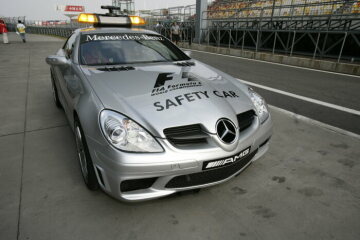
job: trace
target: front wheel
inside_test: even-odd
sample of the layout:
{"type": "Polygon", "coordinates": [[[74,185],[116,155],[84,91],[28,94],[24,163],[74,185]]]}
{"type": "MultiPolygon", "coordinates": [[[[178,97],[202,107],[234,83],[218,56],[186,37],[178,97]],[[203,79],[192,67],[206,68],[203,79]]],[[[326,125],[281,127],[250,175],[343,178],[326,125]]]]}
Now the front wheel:
{"type": "Polygon", "coordinates": [[[74,128],[77,151],[77,153],[83,178],[86,185],[90,190],[97,190],[99,186],[98,183],[94,167],[89,152],[83,132],[83,131],[78,121],[75,121],[75,128],[74,128]]]}

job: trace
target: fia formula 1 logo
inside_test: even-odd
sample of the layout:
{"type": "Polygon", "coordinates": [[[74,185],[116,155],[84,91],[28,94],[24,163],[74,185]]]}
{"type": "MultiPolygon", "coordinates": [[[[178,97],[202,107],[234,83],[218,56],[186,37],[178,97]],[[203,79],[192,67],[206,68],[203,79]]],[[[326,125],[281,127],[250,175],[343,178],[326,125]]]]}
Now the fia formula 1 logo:
{"type": "Polygon", "coordinates": [[[158,76],[153,89],[151,93],[151,96],[159,95],[165,93],[179,89],[186,88],[201,86],[202,86],[201,82],[192,74],[188,72],[182,72],[180,82],[175,83],[173,84],[168,81],[172,81],[174,78],[174,73],[160,73],[158,76]]]}

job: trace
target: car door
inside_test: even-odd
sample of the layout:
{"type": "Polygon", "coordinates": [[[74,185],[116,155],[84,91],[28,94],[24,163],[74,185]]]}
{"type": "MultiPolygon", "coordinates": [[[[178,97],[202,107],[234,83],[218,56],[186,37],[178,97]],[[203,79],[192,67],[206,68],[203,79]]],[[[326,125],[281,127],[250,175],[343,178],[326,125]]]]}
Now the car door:
{"type": "Polygon", "coordinates": [[[66,114],[71,122],[73,117],[74,101],[75,97],[79,91],[79,79],[74,69],[74,63],[73,58],[74,50],[77,34],[73,34],[73,35],[69,37],[66,43],[63,48],[63,53],[68,60],[69,60],[69,64],[62,65],[58,67],[57,75],[58,83],[60,91],[62,104],[66,114]]]}

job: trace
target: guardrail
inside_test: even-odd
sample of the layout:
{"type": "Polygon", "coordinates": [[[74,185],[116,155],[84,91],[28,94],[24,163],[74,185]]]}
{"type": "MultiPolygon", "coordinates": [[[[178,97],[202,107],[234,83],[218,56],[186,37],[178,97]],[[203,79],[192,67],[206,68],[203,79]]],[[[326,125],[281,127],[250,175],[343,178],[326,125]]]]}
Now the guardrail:
{"type": "Polygon", "coordinates": [[[26,32],[29,33],[38,34],[49,35],[67,38],[71,35],[72,32],[78,28],[80,27],[78,26],[34,26],[27,26],[26,28],[26,32]]]}
{"type": "MultiPolygon", "coordinates": [[[[27,26],[26,31],[27,33],[36,34],[48,35],[61,37],[66,38],[70,36],[73,31],[79,28],[79,26],[51,26],[53,27],[47,26],[27,26]]],[[[186,25],[181,25],[181,30],[180,41],[183,42],[189,42],[190,45],[192,40],[195,35],[195,28],[190,24],[186,25]]],[[[154,26],[146,26],[147,29],[155,31],[163,35],[171,40],[171,27],[170,25],[168,26],[163,26],[159,28],[157,28],[154,26]]]]}
{"type": "Polygon", "coordinates": [[[26,29],[27,33],[38,34],[49,35],[62,37],[66,38],[70,36],[73,31],[79,27],[71,26],[63,26],[59,27],[59,26],[54,27],[36,26],[27,26],[28,27],[26,29]]]}
{"type": "MultiPolygon", "coordinates": [[[[201,44],[213,46],[232,48],[244,50],[249,50],[265,52],[270,52],[273,54],[282,54],[291,56],[296,55],[308,56],[314,59],[332,59],[338,62],[342,61],[356,63],[360,61],[359,55],[360,47],[359,38],[360,40],[360,33],[347,30],[339,31],[310,31],[305,29],[296,31],[277,29],[266,30],[252,29],[210,27],[206,29],[202,29],[203,33],[201,44]]],[[[27,26],[27,33],[41,34],[64,37],[65,38],[69,37],[74,30],[82,26],[27,26]]],[[[188,42],[190,46],[195,34],[195,30],[193,26],[193,22],[184,22],[180,24],[181,28],[180,42],[188,42]]],[[[159,27],[149,25],[145,28],[156,31],[168,38],[171,39],[171,24],[165,24],[159,27]]],[[[349,19],[347,19],[347,25],[349,25],[349,19]]]]}

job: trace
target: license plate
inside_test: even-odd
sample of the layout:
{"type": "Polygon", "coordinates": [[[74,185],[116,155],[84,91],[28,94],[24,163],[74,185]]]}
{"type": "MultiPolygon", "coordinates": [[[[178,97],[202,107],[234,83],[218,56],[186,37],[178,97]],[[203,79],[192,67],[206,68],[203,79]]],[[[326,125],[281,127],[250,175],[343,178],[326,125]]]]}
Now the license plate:
{"type": "Polygon", "coordinates": [[[250,148],[252,147],[249,147],[239,153],[227,158],[214,160],[208,161],[203,162],[203,170],[207,170],[221,167],[225,166],[230,165],[242,159],[247,156],[250,152],[250,148]]]}

